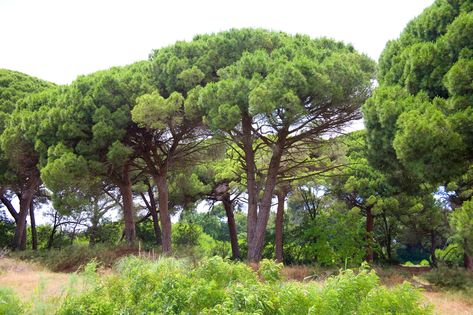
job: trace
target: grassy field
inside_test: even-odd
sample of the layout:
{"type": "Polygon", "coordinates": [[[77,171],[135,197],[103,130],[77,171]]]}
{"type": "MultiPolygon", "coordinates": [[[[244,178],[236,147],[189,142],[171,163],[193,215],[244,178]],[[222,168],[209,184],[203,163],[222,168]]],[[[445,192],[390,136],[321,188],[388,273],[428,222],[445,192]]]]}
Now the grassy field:
{"type": "MultiPolygon", "coordinates": [[[[10,258],[0,258],[0,286],[10,288],[24,301],[30,302],[32,314],[48,314],[51,307],[58,303],[69,290],[82,290],[84,281],[80,273],[53,272],[37,264],[10,258]]],[[[384,269],[376,268],[382,284],[388,287],[394,286],[408,280],[415,286],[425,288],[422,292],[425,302],[434,305],[434,314],[473,314],[473,298],[464,293],[439,290],[424,283],[413,273],[397,268],[390,267],[384,269]]],[[[290,266],[282,268],[282,275],[286,281],[311,281],[322,288],[326,279],[333,274],[334,270],[302,266],[290,266]]],[[[98,269],[99,274],[103,277],[109,277],[113,272],[109,267],[98,269]]]]}

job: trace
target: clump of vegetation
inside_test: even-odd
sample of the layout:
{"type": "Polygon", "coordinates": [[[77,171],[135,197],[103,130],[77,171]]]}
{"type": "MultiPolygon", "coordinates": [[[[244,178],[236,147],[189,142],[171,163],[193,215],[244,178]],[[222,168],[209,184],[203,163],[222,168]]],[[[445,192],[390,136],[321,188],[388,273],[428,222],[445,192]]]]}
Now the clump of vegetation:
{"type": "Polygon", "coordinates": [[[58,311],[59,314],[107,314],[118,313],[141,314],[149,313],[168,314],[357,314],[390,313],[431,314],[430,308],[420,303],[419,292],[407,283],[389,290],[379,285],[379,279],[374,271],[362,268],[357,272],[350,270],[343,271],[337,276],[329,278],[325,286],[320,287],[312,283],[286,282],[280,281],[279,269],[280,265],[268,260],[262,262],[260,272],[266,281],[260,281],[257,273],[245,264],[233,263],[218,257],[204,259],[195,268],[191,268],[188,262],[171,258],[163,258],[153,261],[135,257],[128,257],[121,260],[116,266],[116,274],[102,279],[98,278],[90,288],[80,293],[67,296],[63,304],[58,311]]]}
{"type": "Polygon", "coordinates": [[[56,272],[75,272],[87,264],[92,260],[96,260],[101,266],[110,267],[120,258],[124,256],[137,253],[138,249],[126,246],[119,246],[97,245],[93,246],[81,245],[74,245],[58,249],[44,250],[38,251],[28,250],[10,253],[10,256],[23,260],[26,260],[41,264],[50,270],[56,272]]]}
{"type": "Polygon", "coordinates": [[[22,311],[22,305],[20,301],[15,295],[11,289],[0,287],[0,314],[7,315],[16,315],[21,313],[22,311]]]}
{"type": "Polygon", "coordinates": [[[458,289],[467,289],[473,287],[473,275],[467,271],[463,268],[455,267],[439,266],[439,268],[432,269],[430,272],[424,274],[423,277],[427,280],[434,285],[445,288],[458,289]]]}

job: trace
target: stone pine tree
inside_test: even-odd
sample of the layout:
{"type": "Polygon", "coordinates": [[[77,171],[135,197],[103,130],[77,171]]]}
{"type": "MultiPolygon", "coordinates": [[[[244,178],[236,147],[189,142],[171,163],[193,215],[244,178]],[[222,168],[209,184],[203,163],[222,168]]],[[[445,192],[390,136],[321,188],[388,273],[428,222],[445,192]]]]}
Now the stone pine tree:
{"type": "Polygon", "coordinates": [[[91,178],[112,183],[119,189],[122,201],[124,224],[124,235],[127,242],[132,243],[135,239],[135,230],[132,185],[132,173],[134,169],[135,154],[132,147],[139,128],[131,121],[131,112],[137,97],[149,91],[147,72],[147,62],[141,62],[128,66],[115,68],[80,77],[67,87],[55,101],[53,106],[40,117],[37,130],[37,146],[43,148],[45,155],[42,172],[47,184],[52,187],[60,187],[54,183],[49,181],[61,178],[62,166],[70,164],[72,174],[77,174],[73,180],[80,182],[87,178],[91,178]]]}
{"type": "Polygon", "coordinates": [[[31,128],[30,124],[36,100],[41,97],[34,95],[53,87],[53,84],[11,70],[0,69],[0,195],[1,199],[15,220],[16,226],[13,247],[17,249],[24,249],[26,245],[26,219],[29,212],[35,216],[31,210],[33,206],[33,200],[41,185],[39,169],[39,155],[35,147],[35,141],[30,135],[31,128]],[[19,211],[15,210],[10,201],[3,194],[12,190],[19,200],[19,211]]]}
{"type": "Polygon", "coordinates": [[[356,52],[352,46],[326,39],[312,39],[306,36],[292,36],[282,33],[266,32],[264,38],[256,43],[252,51],[247,51],[234,63],[217,71],[218,80],[196,88],[191,92],[186,104],[191,108],[196,107],[204,113],[206,123],[218,134],[225,136],[240,147],[244,154],[248,199],[248,225],[247,229],[248,249],[248,260],[258,262],[261,258],[265,234],[281,162],[290,148],[301,143],[314,141],[333,132],[339,131],[351,121],[360,117],[360,106],[370,94],[375,64],[368,58],[356,52]],[[256,155],[260,149],[265,148],[270,151],[270,161],[264,172],[264,182],[262,186],[256,184],[256,155]]]}
{"type": "Polygon", "coordinates": [[[141,159],[146,165],[145,171],[153,178],[158,190],[159,211],[161,216],[163,252],[171,252],[171,223],[169,211],[169,192],[168,183],[170,170],[182,163],[192,162],[192,154],[200,150],[198,146],[209,136],[202,124],[202,111],[198,107],[190,105],[195,103],[196,93],[188,93],[220,79],[216,72],[238,61],[244,52],[254,51],[262,47],[270,49],[278,45],[279,40],[278,35],[261,30],[242,29],[244,30],[232,30],[217,34],[196,36],[191,42],[178,42],[171,46],[159,49],[152,52],[150,60],[151,64],[151,77],[154,90],[139,98],[133,112],[133,121],[142,127],[141,139],[136,142],[136,147],[141,159]]]}
{"type": "MultiPolygon", "coordinates": [[[[406,27],[399,38],[388,43],[380,58],[378,78],[380,86],[373,98],[368,101],[364,109],[366,126],[368,131],[367,141],[373,165],[398,178],[401,183],[410,177],[416,177],[422,182],[428,182],[434,185],[444,185],[451,193],[451,208],[459,208],[472,197],[473,117],[473,22],[473,5],[471,1],[454,0],[456,1],[438,0],[418,17],[411,21],[406,27]]],[[[465,266],[473,270],[473,262],[469,245],[465,243],[465,266]]]]}

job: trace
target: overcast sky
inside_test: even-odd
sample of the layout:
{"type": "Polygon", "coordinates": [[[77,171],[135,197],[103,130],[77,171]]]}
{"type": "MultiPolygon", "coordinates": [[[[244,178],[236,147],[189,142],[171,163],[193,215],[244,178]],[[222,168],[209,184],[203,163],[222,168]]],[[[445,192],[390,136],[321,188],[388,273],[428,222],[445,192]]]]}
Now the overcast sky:
{"type": "Polygon", "coordinates": [[[22,72],[60,84],[68,84],[79,75],[119,65],[124,65],[147,58],[151,50],[171,44],[178,40],[190,40],[196,34],[217,32],[231,28],[256,27],[293,33],[301,33],[316,37],[325,36],[351,43],[359,50],[377,60],[386,42],[398,36],[408,21],[421,13],[424,8],[432,4],[433,0],[323,0],[261,1],[255,0],[225,1],[221,0],[179,1],[138,0],[132,1],[107,0],[0,0],[0,67],[22,72]]]}

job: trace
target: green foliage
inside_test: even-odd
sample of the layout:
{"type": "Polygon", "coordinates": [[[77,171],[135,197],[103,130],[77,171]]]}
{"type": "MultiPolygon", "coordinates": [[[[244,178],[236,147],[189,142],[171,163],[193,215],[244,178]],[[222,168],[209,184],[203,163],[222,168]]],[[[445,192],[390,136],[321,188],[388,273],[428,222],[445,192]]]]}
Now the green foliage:
{"type": "Polygon", "coordinates": [[[464,174],[469,166],[472,146],[471,128],[472,124],[471,105],[472,90],[470,85],[473,39],[469,30],[473,24],[473,8],[470,2],[462,0],[457,1],[437,0],[419,16],[410,22],[398,39],[388,43],[381,57],[378,77],[380,88],[364,107],[365,120],[368,131],[368,143],[373,161],[379,168],[389,172],[405,173],[404,168],[408,169],[411,174],[434,184],[443,184],[464,174]]]}
{"type": "Polygon", "coordinates": [[[268,282],[275,282],[281,280],[280,273],[283,267],[283,263],[277,263],[273,260],[263,259],[259,264],[259,273],[264,280],[268,282]]]}
{"type": "Polygon", "coordinates": [[[286,259],[295,263],[309,263],[315,261],[320,264],[326,266],[343,266],[347,264],[351,266],[359,265],[363,261],[365,254],[365,241],[364,220],[359,210],[355,208],[350,210],[345,210],[343,204],[336,204],[328,209],[320,209],[315,218],[308,220],[301,225],[294,226],[292,231],[288,231],[287,241],[284,249],[285,253],[286,259]]]}
{"type": "Polygon", "coordinates": [[[415,315],[428,314],[432,313],[431,308],[430,307],[422,306],[418,301],[422,300],[422,297],[419,291],[414,288],[406,282],[394,288],[389,291],[386,287],[381,287],[375,290],[371,290],[362,303],[359,308],[359,314],[371,315],[380,314],[411,314],[415,315]]]}
{"type": "Polygon", "coordinates": [[[0,314],[7,315],[14,315],[23,314],[24,312],[21,301],[19,299],[14,293],[11,289],[0,287],[0,314]]]}
{"type": "Polygon", "coordinates": [[[173,243],[177,245],[188,246],[195,246],[199,244],[199,239],[202,234],[202,228],[198,225],[180,222],[173,225],[173,229],[172,234],[173,243]]]}
{"type": "Polygon", "coordinates": [[[4,248],[9,247],[12,245],[12,241],[15,229],[15,223],[0,217],[0,249],[4,248]]]}
{"type": "Polygon", "coordinates": [[[463,264],[463,255],[464,251],[462,247],[455,243],[452,243],[447,245],[444,249],[437,249],[435,250],[435,254],[439,262],[448,266],[457,266],[457,267],[463,264]]]}
{"type": "Polygon", "coordinates": [[[456,267],[439,266],[438,268],[433,268],[430,272],[423,274],[423,277],[433,284],[442,287],[448,288],[465,289],[473,287],[473,277],[470,272],[467,271],[462,268],[456,267]]]}
{"type": "Polygon", "coordinates": [[[58,313],[63,314],[107,314],[112,313],[145,314],[302,314],[372,314],[377,304],[386,312],[393,314],[411,313],[416,314],[431,314],[430,308],[422,306],[418,291],[407,284],[391,289],[380,287],[378,278],[373,271],[362,270],[357,273],[350,270],[344,271],[338,276],[329,278],[325,287],[320,288],[312,283],[280,282],[276,264],[266,261],[266,268],[270,269],[272,281],[260,282],[255,271],[241,263],[232,263],[217,257],[205,259],[192,268],[186,261],[169,258],[162,258],[156,261],[150,261],[134,257],[126,257],[116,265],[117,275],[103,278],[84,292],[67,296],[58,313]]]}
{"type": "Polygon", "coordinates": [[[459,209],[455,210],[451,217],[451,224],[457,236],[464,240],[464,249],[468,255],[473,255],[473,233],[472,229],[473,225],[473,201],[465,201],[459,209]]]}

